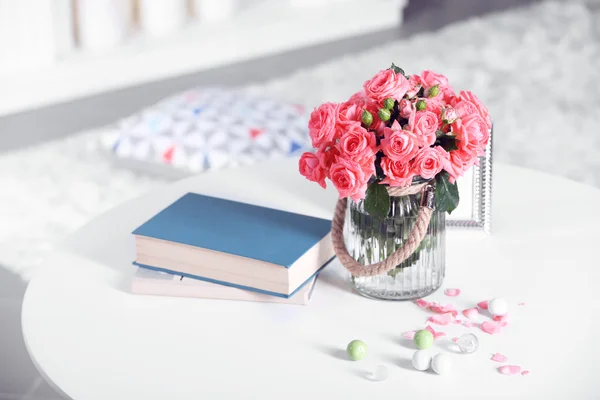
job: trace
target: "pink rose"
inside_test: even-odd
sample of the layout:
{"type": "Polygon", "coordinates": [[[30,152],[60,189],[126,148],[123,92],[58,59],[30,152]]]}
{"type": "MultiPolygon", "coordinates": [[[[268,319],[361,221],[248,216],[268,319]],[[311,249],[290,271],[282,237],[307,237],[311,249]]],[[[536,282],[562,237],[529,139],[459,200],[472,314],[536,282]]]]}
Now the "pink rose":
{"type": "Polygon", "coordinates": [[[415,156],[419,149],[418,143],[418,139],[413,132],[405,130],[390,128],[383,128],[384,135],[384,139],[381,140],[381,147],[385,155],[392,161],[403,163],[408,163],[415,156]]]}
{"type": "Polygon", "coordinates": [[[340,153],[337,147],[333,146],[335,147],[323,148],[316,151],[316,155],[319,161],[321,167],[324,171],[326,176],[329,178],[329,173],[331,165],[335,160],[340,153]]]}
{"type": "Polygon", "coordinates": [[[423,83],[420,76],[418,75],[411,75],[409,78],[409,89],[406,94],[411,99],[416,96],[422,87],[423,83]]]}
{"type": "Polygon", "coordinates": [[[421,75],[421,79],[425,87],[430,88],[434,86],[439,85],[441,91],[446,88],[449,88],[449,82],[446,76],[434,72],[429,70],[424,70],[421,75]]]}
{"type": "Polygon", "coordinates": [[[341,137],[352,125],[361,125],[361,121],[363,109],[363,107],[358,105],[357,103],[348,101],[340,104],[338,109],[337,134],[336,132],[337,137],[341,137]]]}
{"type": "Polygon", "coordinates": [[[424,100],[426,104],[426,110],[429,111],[433,112],[438,118],[440,122],[440,127],[441,125],[441,115],[443,110],[444,104],[443,100],[441,98],[435,97],[437,98],[430,98],[424,99],[424,100]]]}
{"type": "Polygon", "coordinates": [[[452,107],[448,106],[443,109],[441,116],[442,121],[447,124],[450,124],[456,121],[459,117],[458,112],[452,107]]]}
{"type": "Polygon", "coordinates": [[[462,99],[458,97],[454,97],[450,102],[450,104],[456,111],[461,118],[467,115],[472,114],[479,114],[477,109],[474,104],[468,101],[462,99]]]}
{"type": "Polygon", "coordinates": [[[308,124],[309,132],[312,142],[313,148],[318,148],[329,145],[335,138],[336,134],[336,125],[338,114],[338,105],[333,103],[325,103],[314,109],[314,110],[311,114],[310,119],[308,124]]]}
{"type": "Polygon", "coordinates": [[[424,110],[426,111],[418,111],[411,126],[411,130],[415,133],[420,141],[420,145],[424,147],[433,145],[436,139],[436,132],[439,126],[439,120],[437,115],[430,111],[424,110]]]}
{"type": "Polygon", "coordinates": [[[410,87],[408,80],[401,74],[397,74],[390,69],[386,69],[379,72],[371,79],[365,82],[363,86],[366,97],[380,105],[386,98],[390,98],[400,101],[410,87]]]}
{"type": "Polygon", "coordinates": [[[364,172],[360,164],[350,161],[342,157],[337,157],[335,161],[331,166],[330,173],[330,178],[333,184],[338,189],[340,199],[341,198],[351,197],[353,200],[358,201],[364,198],[366,193],[369,177],[364,172]]]}
{"type": "Polygon", "coordinates": [[[354,103],[364,108],[366,104],[367,100],[363,90],[354,94],[349,98],[348,102],[354,103]]]}
{"type": "Polygon", "coordinates": [[[383,157],[381,160],[381,167],[386,177],[381,182],[381,184],[387,184],[392,187],[397,186],[406,186],[410,185],[415,174],[411,167],[410,163],[394,161],[388,157],[383,157]]]}
{"type": "Polygon", "coordinates": [[[469,91],[461,91],[459,94],[460,98],[473,104],[478,113],[483,119],[486,124],[488,129],[492,129],[492,122],[487,107],[485,107],[476,95],[469,91]]]}
{"type": "Polygon", "coordinates": [[[423,148],[417,153],[416,157],[412,160],[411,165],[416,174],[425,179],[431,179],[437,175],[443,168],[446,164],[448,159],[448,152],[439,146],[434,147],[427,147],[423,148]]]}
{"type": "Polygon", "coordinates": [[[486,124],[482,117],[477,114],[469,114],[464,117],[456,121],[452,126],[452,132],[456,137],[458,142],[457,144],[459,149],[470,153],[474,156],[483,155],[484,150],[488,143],[489,139],[489,132],[486,124]]]}
{"type": "Polygon", "coordinates": [[[471,154],[467,152],[460,150],[455,150],[448,153],[449,155],[447,160],[445,161],[443,169],[449,173],[450,177],[449,182],[454,183],[460,177],[477,162],[477,158],[473,158],[471,154]]]}
{"type": "Polygon", "coordinates": [[[325,174],[324,170],[321,166],[318,158],[315,154],[308,152],[304,152],[300,158],[299,163],[299,170],[301,174],[309,180],[317,183],[324,188],[326,188],[325,178],[325,174]]]}
{"type": "Polygon", "coordinates": [[[404,118],[408,119],[411,115],[413,109],[413,105],[410,101],[406,99],[402,99],[399,103],[399,113],[402,118],[404,118]]]}
{"type": "Polygon", "coordinates": [[[423,81],[423,86],[429,89],[434,86],[439,85],[440,93],[433,98],[444,100],[447,101],[454,95],[454,92],[450,85],[447,77],[441,74],[438,74],[430,70],[422,71],[421,77],[422,83],[423,81]]]}
{"type": "Polygon", "coordinates": [[[352,125],[344,134],[339,141],[338,146],[341,156],[347,159],[363,164],[374,161],[376,150],[376,139],[374,133],[368,131],[359,125],[352,125]]]}

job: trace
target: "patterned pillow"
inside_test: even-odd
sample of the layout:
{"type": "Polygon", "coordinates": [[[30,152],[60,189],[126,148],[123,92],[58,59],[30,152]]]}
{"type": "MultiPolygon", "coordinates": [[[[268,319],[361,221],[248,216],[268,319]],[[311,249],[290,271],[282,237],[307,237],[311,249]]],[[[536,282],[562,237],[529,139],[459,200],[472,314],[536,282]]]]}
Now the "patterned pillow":
{"type": "Polygon", "coordinates": [[[120,160],[133,161],[129,166],[148,168],[155,172],[156,166],[163,167],[163,172],[175,171],[189,174],[242,165],[247,165],[270,158],[297,155],[311,146],[307,126],[309,116],[302,106],[288,103],[249,91],[220,88],[198,88],[177,94],[120,121],[108,130],[102,137],[102,146],[120,160]]]}

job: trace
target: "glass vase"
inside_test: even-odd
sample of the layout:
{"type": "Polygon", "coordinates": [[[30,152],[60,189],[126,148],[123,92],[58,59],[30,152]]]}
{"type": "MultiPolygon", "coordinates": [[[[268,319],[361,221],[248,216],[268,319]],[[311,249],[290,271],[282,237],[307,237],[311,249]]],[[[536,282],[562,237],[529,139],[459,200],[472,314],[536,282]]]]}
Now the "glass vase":
{"type": "MultiPolygon", "coordinates": [[[[434,210],[424,239],[407,259],[388,272],[368,277],[351,276],[351,282],[359,293],[370,298],[389,300],[410,300],[424,297],[436,291],[442,284],[445,274],[445,213],[434,210]]],[[[348,198],[344,228],[344,240],[349,253],[355,260],[364,265],[370,265],[384,260],[402,246],[408,238],[417,219],[421,202],[422,193],[403,196],[391,196],[388,216],[383,219],[372,217],[364,210],[364,201],[356,202],[348,198]]]]}

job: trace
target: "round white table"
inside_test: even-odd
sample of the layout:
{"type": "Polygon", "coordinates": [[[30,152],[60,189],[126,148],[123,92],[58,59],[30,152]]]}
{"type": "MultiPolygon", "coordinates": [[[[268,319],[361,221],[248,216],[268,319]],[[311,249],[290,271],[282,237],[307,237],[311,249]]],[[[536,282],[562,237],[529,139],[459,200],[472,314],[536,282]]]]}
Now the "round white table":
{"type": "Polygon", "coordinates": [[[461,288],[459,297],[446,297],[441,289],[427,299],[455,305],[460,310],[475,306],[477,302],[497,296],[509,300],[509,325],[495,336],[459,325],[433,327],[448,337],[437,340],[433,352],[449,352],[455,363],[452,376],[416,371],[411,367],[412,342],[401,337],[403,332],[423,328],[430,313],[409,302],[388,302],[365,299],[352,291],[345,271],[336,260],[321,273],[309,306],[134,295],[129,293],[133,255],[131,230],[188,191],[214,195],[331,219],[337,195],[333,189],[324,190],[298,175],[295,158],[256,166],[204,174],[172,184],[119,206],[85,225],[49,257],[29,285],[24,299],[22,319],[24,338],[33,360],[47,378],[73,399],[308,399],[408,399],[435,398],[588,399],[600,396],[600,381],[593,366],[600,358],[598,347],[600,298],[595,292],[600,280],[598,249],[600,191],[567,180],[524,169],[502,165],[494,166],[492,237],[476,231],[448,230],[445,288],[461,288]],[[479,336],[480,350],[470,355],[459,354],[450,339],[468,331],[479,336]],[[489,359],[497,351],[507,356],[510,364],[532,371],[528,376],[505,376],[496,371],[500,364],[489,359]],[[368,343],[368,355],[363,361],[349,361],[344,354],[347,343],[358,338],[368,343]],[[379,365],[387,366],[391,376],[385,381],[373,381],[368,376],[379,365]]]}

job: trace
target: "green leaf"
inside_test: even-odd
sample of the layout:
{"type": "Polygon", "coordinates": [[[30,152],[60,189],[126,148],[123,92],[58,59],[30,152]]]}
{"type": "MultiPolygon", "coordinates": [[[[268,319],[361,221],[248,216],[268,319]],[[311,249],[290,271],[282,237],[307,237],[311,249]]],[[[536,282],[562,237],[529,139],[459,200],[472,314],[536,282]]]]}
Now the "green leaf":
{"type": "Polygon", "coordinates": [[[436,144],[440,145],[445,150],[449,152],[458,149],[456,138],[452,136],[445,135],[437,138],[436,144]]]}
{"type": "Polygon", "coordinates": [[[406,77],[406,75],[403,69],[397,66],[393,63],[392,64],[390,68],[391,69],[397,74],[401,74],[406,77]]]}
{"type": "Polygon", "coordinates": [[[436,133],[436,137],[439,138],[447,135],[446,134],[445,132],[441,130],[437,130],[436,133]]]}
{"type": "Polygon", "coordinates": [[[445,171],[443,171],[436,176],[436,210],[442,212],[448,212],[449,215],[455,210],[459,203],[459,193],[457,183],[451,184],[449,181],[450,175],[445,171]]]}
{"type": "Polygon", "coordinates": [[[376,181],[370,184],[366,192],[366,197],[364,203],[365,210],[372,216],[383,220],[388,215],[390,207],[390,199],[389,194],[385,186],[381,185],[376,181]]]}

